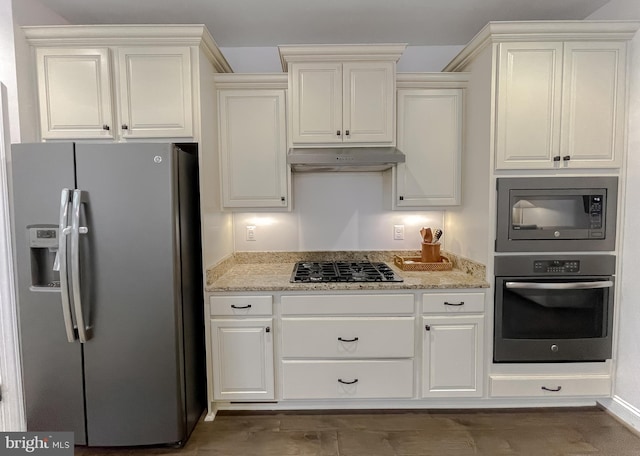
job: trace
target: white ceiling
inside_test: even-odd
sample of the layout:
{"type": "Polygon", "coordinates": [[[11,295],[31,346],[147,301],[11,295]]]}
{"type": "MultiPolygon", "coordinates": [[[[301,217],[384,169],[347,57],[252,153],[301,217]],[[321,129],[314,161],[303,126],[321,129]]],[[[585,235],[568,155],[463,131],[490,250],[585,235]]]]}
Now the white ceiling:
{"type": "Polygon", "coordinates": [[[404,43],[415,46],[426,45],[465,45],[488,21],[517,20],[582,20],[610,0],[38,0],[73,24],[204,23],[220,47],[250,47],[274,46],[283,44],[404,43]]]}

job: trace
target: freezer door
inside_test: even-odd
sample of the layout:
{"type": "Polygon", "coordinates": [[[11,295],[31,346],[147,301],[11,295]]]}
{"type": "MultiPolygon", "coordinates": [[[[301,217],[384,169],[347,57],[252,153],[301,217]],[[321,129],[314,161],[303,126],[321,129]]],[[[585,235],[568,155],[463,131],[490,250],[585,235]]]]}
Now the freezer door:
{"type": "Polygon", "coordinates": [[[72,143],[56,143],[52,144],[17,144],[12,146],[10,164],[11,169],[14,248],[16,259],[17,284],[23,376],[26,400],[27,424],[28,431],[74,431],[76,443],[81,444],[86,441],[83,391],[82,360],[81,345],[76,341],[70,343],[67,339],[61,297],[59,275],[53,271],[57,244],[61,190],[65,188],[73,189],[75,184],[74,171],[74,147],[72,143]]]}
{"type": "Polygon", "coordinates": [[[86,245],[81,245],[82,272],[82,287],[89,287],[85,301],[85,322],[89,327],[89,337],[84,346],[88,443],[94,446],[143,445],[182,441],[185,431],[179,265],[176,201],[175,154],[172,144],[115,144],[76,146],[77,187],[84,192],[86,202],[81,210],[81,225],[87,226],[86,245]]]}

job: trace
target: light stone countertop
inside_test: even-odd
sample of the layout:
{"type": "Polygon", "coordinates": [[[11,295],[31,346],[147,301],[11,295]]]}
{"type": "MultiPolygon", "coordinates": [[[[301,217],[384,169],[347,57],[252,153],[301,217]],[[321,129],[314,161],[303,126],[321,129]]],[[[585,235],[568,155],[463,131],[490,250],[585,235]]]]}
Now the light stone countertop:
{"type": "Polygon", "coordinates": [[[397,254],[401,256],[415,256],[416,252],[408,251],[392,252],[388,251],[378,252],[353,251],[353,252],[266,252],[253,253],[249,252],[238,252],[207,271],[207,292],[287,291],[348,290],[387,290],[434,289],[488,288],[489,285],[485,278],[485,268],[481,264],[444,252],[443,256],[448,257],[453,265],[452,271],[403,271],[394,265],[393,256],[397,254]],[[296,261],[308,260],[313,261],[335,261],[338,260],[356,260],[384,261],[405,281],[401,282],[342,282],[320,283],[293,283],[289,281],[296,261]]]}

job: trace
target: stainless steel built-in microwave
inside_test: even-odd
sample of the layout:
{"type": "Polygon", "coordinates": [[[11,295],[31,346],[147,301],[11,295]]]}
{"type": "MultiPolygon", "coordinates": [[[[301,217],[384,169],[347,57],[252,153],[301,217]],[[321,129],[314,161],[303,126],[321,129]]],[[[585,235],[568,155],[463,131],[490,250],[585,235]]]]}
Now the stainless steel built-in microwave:
{"type": "Polygon", "coordinates": [[[495,252],[590,251],[611,251],[615,250],[618,177],[599,176],[595,177],[549,177],[497,178],[497,222],[495,252]]]}

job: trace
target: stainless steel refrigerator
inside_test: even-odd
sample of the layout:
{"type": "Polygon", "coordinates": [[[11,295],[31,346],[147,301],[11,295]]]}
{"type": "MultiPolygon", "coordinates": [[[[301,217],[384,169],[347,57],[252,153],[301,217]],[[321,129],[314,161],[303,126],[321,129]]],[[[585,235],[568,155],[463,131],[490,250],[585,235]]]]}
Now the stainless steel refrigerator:
{"type": "Polygon", "coordinates": [[[76,444],[95,446],[121,446],[184,443],[200,416],[206,403],[202,279],[197,144],[113,144],[41,143],[12,145],[10,158],[13,225],[22,363],[29,431],[74,431],[76,444]]]}

